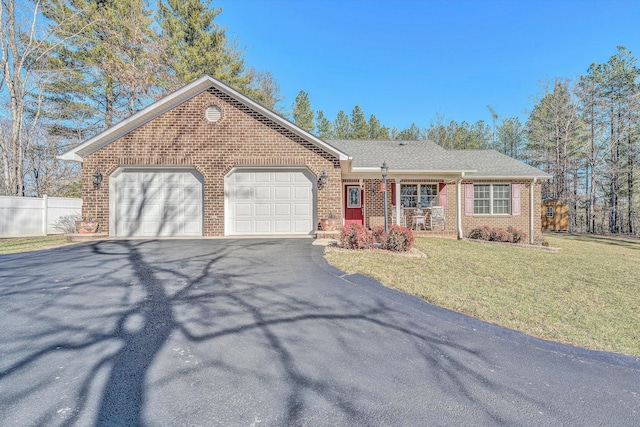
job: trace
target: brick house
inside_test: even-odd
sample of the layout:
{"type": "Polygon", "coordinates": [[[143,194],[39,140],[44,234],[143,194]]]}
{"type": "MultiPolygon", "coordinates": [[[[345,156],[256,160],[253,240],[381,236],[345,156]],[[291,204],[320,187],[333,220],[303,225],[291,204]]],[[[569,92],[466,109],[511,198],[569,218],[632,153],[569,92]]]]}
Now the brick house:
{"type": "Polygon", "coordinates": [[[462,238],[472,228],[479,225],[514,226],[528,232],[533,242],[540,238],[540,180],[550,178],[544,172],[491,150],[456,151],[444,149],[429,141],[323,141],[214,78],[204,76],[133,115],[60,156],[64,160],[82,162],[83,216],[95,217],[110,236],[186,236],[287,235],[315,235],[319,219],[333,215],[339,223],[358,223],[375,226],[383,216],[383,195],[388,199],[389,223],[412,223],[419,207],[428,213],[433,206],[442,206],[445,218],[444,229],[462,238]],[[387,191],[380,192],[382,162],[389,166],[387,191]],[[99,185],[94,185],[94,176],[103,177],[99,185]]]}

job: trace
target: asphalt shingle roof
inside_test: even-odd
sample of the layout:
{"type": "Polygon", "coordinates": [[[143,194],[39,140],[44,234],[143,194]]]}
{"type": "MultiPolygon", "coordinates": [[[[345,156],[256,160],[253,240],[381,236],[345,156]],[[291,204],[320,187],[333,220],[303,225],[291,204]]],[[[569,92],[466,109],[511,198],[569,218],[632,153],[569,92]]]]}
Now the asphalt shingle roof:
{"type": "Polygon", "coordinates": [[[552,177],[544,172],[523,162],[493,150],[447,150],[448,152],[457,157],[462,161],[470,163],[477,172],[473,175],[479,177],[505,177],[546,178],[552,177]]]}
{"type": "Polygon", "coordinates": [[[447,150],[428,140],[407,141],[369,140],[326,140],[327,143],[353,157],[353,168],[379,168],[384,160],[391,171],[417,171],[460,172],[464,171],[478,177],[498,177],[549,178],[547,174],[520,161],[493,150],[447,150]]]}
{"type": "Polygon", "coordinates": [[[422,140],[416,141],[359,140],[327,140],[329,144],[353,157],[353,167],[380,167],[384,160],[391,170],[408,170],[413,171],[432,170],[436,171],[449,170],[470,170],[470,166],[463,164],[446,150],[431,141],[422,140]]]}

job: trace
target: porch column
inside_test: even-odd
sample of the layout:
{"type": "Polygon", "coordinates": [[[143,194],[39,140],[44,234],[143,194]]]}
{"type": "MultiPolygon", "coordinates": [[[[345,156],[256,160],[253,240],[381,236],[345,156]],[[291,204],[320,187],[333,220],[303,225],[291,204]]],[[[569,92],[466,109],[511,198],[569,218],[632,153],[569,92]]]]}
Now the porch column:
{"type": "Polygon", "coordinates": [[[397,226],[401,224],[400,217],[401,219],[401,211],[400,206],[401,208],[400,202],[401,198],[400,189],[400,179],[395,179],[395,197],[396,215],[396,219],[395,217],[394,222],[397,226]]]}

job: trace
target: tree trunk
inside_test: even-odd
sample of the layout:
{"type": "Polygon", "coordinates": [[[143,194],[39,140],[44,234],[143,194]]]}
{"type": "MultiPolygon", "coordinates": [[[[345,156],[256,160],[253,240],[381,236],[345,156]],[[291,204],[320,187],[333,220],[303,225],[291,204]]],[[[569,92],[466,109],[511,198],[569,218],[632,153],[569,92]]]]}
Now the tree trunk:
{"type": "Polygon", "coordinates": [[[632,141],[631,133],[629,133],[628,138],[628,154],[627,152],[628,160],[627,182],[628,188],[628,231],[630,234],[634,234],[633,220],[634,216],[633,215],[634,183],[634,158],[635,152],[632,141]]]}
{"type": "Polygon", "coordinates": [[[113,125],[114,105],[114,101],[113,80],[110,78],[106,78],[105,101],[105,129],[109,128],[113,125]]]}

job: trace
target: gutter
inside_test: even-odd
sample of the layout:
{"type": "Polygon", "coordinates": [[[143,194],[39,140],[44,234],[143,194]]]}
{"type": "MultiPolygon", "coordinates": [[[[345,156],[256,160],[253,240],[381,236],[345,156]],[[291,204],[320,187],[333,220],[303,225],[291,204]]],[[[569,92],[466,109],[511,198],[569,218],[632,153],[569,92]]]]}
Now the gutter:
{"type": "MultiPolygon", "coordinates": [[[[430,169],[408,170],[402,170],[394,169],[393,172],[394,175],[412,174],[461,174],[464,176],[465,173],[475,173],[475,170],[440,170],[430,169]]],[[[380,173],[380,167],[352,167],[351,172],[354,173],[380,173]]]]}
{"type": "Polygon", "coordinates": [[[530,176],[532,175],[526,176],[499,176],[495,175],[491,176],[485,176],[473,175],[468,177],[468,179],[473,180],[529,180],[533,179],[537,181],[538,180],[548,180],[552,178],[550,175],[530,176]]]}

